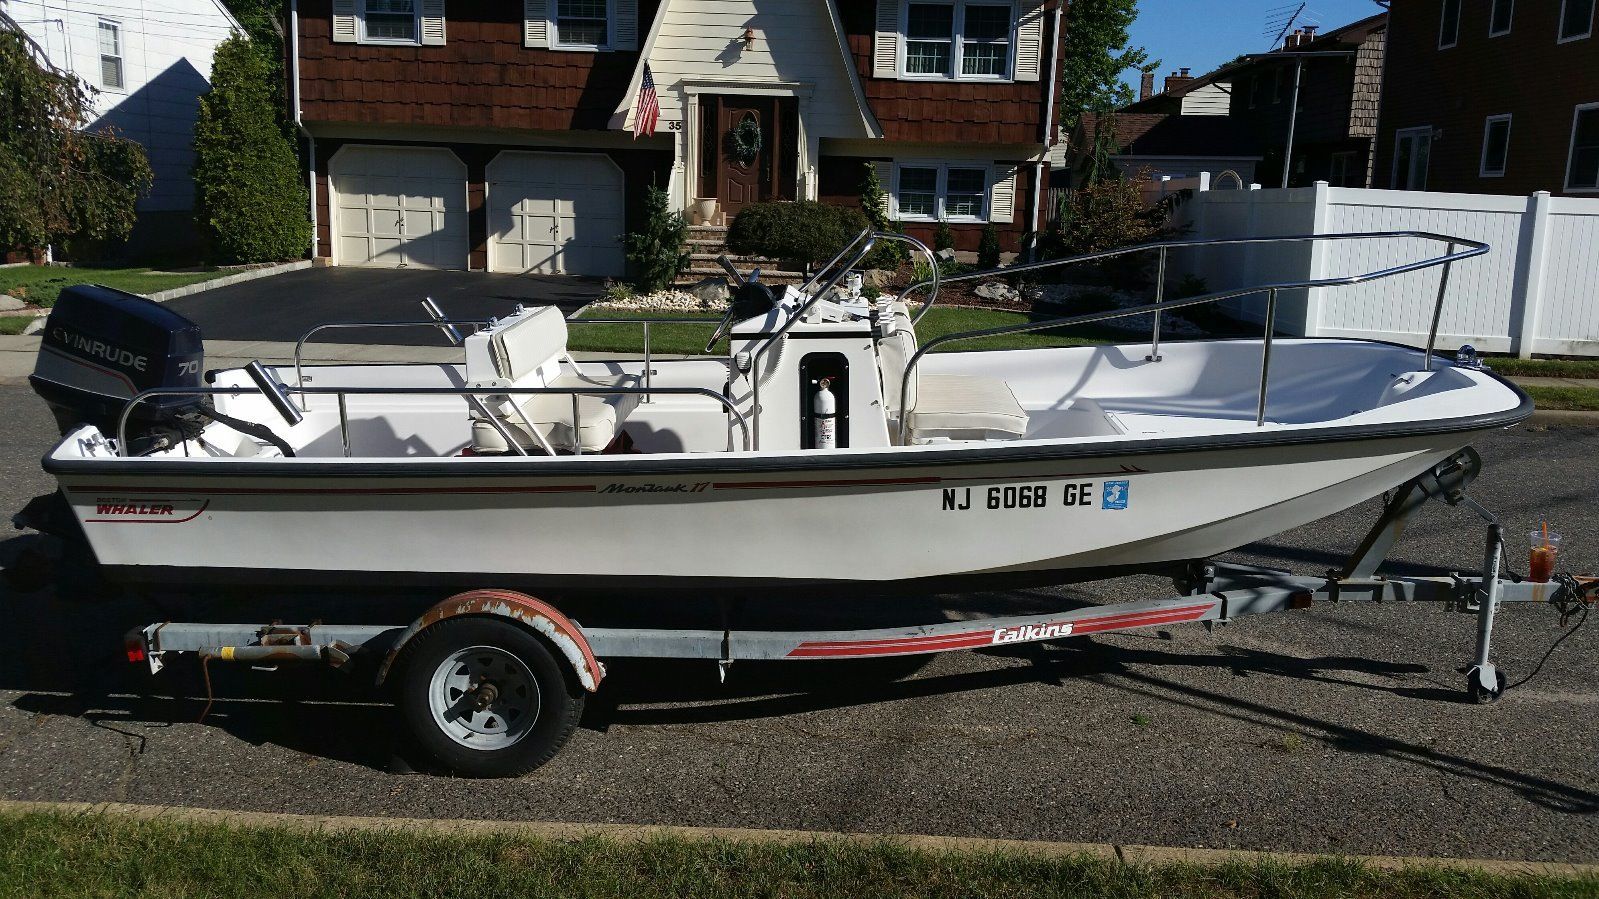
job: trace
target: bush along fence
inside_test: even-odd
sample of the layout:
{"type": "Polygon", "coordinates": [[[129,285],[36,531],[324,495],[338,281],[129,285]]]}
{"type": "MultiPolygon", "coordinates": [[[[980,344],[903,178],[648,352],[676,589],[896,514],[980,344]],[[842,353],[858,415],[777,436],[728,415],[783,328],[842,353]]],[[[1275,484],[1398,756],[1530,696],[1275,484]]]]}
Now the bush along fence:
{"type": "MultiPolygon", "coordinates": [[[[1599,356],[1599,304],[1591,300],[1599,273],[1599,199],[1553,197],[1547,192],[1514,196],[1336,188],[1321,181],[1311,187],[1285,189],[1211,190],[1203,177],[1173,223],[1190,238],[1203,239],[1414,230],[1458,236],[1490,243],[1490,254],[1454,264],[1439,330],[1439,346],[1447,349],[1469,344],[1489,352],[1599,356]]],[[[1282,292],[1277,319],[1280,332],[1297,336],[1377,338],[1416,346],[1424,346],[1442,269],[1434,268],[1371,284],[1282,292]]],[[[1418,239],[1318,242],[1301,246],[1217,247],[1173,252],[1170,264],[1171,278],[1199,277],[1213,290],[1280,281],[1337,277],[1418,260],[1438,248],[1418,239]]],[[[1234,318],[1263,323],[1264,296],[1232,301],[1223,307],[1234,318]]]]}

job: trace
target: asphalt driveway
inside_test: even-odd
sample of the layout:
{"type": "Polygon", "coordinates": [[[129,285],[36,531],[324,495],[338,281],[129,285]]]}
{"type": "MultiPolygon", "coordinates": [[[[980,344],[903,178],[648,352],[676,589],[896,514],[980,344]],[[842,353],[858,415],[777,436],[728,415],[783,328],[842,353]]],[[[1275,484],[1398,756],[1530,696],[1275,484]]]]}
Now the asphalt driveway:
{"type": "MultiPolygon", "coordinates": [[[[313,326],[329,321],[379,321],[412,320],[424,317],[419,303],[430,295],[451,318],[470,319],[504,315],[518,305],[556,305],[568,314],[600,296],[604,285],[598,280],[563,276],[487,274],[479,272],[372,269],[336,267],[308,269],[223,287],[170,301],[166,306],[198,322],[209,340],[295,341],[313,326]]],[[[420,346],[444,346],[442,335],[429,329],[386,329],[341,333],[335,340],[351,343],[371,342],[420,346]]]]}

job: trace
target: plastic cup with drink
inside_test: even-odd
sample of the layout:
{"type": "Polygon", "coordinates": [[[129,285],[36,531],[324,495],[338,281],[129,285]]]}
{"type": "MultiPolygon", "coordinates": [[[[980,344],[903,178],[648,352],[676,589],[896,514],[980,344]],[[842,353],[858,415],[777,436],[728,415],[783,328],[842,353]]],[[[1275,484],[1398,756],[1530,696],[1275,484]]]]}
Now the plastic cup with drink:
{"type": "Polygon", "coordinates": [[[1561,534],[1550,531],[1545,521],[1540,529],[1530,532],[1529,580],[1541,583],[1548,582],[1552,576],[1561,541],[1561,534]]]}

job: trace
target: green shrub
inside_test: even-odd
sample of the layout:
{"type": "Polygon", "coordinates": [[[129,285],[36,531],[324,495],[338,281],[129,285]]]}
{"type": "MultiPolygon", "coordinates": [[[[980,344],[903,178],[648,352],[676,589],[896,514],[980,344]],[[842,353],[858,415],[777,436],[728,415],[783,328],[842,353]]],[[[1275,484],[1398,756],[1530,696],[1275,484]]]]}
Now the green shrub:
{"type": "Polygon", "coordinates": [[[978,249],[978,269],[991,269],[999,267],[1000,261],[1001,249],[996,227],[991,222],[983,228],[978,249]]]}
{"type": "Polygon", "coordinates": [[[885,211],[886,195],[877,172],[876,166],[869,162],[863,164],[863,178],[861,186],[861,207],[874,230],[887,230],[890,223],[885,211]]]}
{"type": "Polygon", "coordinates": [[[634,284],[641,293],[650,293],[667,288],[688,265],[689,257],[683,251],[687,229],[681,214],[670,209],[669,199],[666,191],[658,187],[650,187],[646,196],[646,219],[642,229],[627,235],[625,241],[626,258],[635,271],[634,284]]]}
{"type": "Polygon", "coordinates": [[[760,203],[745,207],[733,220],[727,236],[727,245],[735,254],[767,257],[807,265],[814,265],[829,260],[870,225],[862,210],[849,207],[832,206],[812,201],[760,203]]]}
{"type": "Polygon", "coordinates": [[[276,261],[306,256],[311,240],[307,192],[291,140],[280,117],[278,97],[279,67],[267,53],[237,33],[216,47],[211,88],[201,99],[194,140],[197,222],[218,261],[248,263],[276,261]]]}
{"type": "Polygon", "coordinates": [[[934,250],[939,251],[955,248],[955,239],[951,228],[947,221],[940,220],[935,231],[934,250]]]}
{"type": "Polygon", "coordinates": [[[603,297],[606,302],[621,302],[635,298],[636,294],[632,287],[626,283],[607,280],[604,286],[603,297]]]}

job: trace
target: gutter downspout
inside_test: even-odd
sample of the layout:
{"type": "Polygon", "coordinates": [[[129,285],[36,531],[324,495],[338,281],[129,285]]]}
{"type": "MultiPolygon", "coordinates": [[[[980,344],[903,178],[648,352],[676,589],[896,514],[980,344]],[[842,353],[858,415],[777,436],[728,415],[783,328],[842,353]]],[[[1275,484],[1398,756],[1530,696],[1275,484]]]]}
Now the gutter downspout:
{"type": "Polygon", "coordinates": [[[313,261],[317,258],[318,236],[316,150],[315,138],[303,123],[301,109],[299,51],[299,29],[298,0],[290,0],[290,48],[291,90],[294,124],[299,133],[303,134],[307,142],[307,178],[309,197],[309,218],[312,226],[310,240],[310,257],[313,261]]]}
{"type": "Polygon", "coordinates": [[[1029,260],[1034,257],[1039,241],[1043,173],[1049,152],[1055,142],[1057,127],[1054,121],[1057,69],[1060,54],[1062,15],[1064,0],[1057,0],[1054,9],[1051,37],[1052,41],[1048,79],[1046,90],[1044,117],[1043,154],[1034,164],[1032,210],[1031,244],[1028,248],[1029,260]]]}

